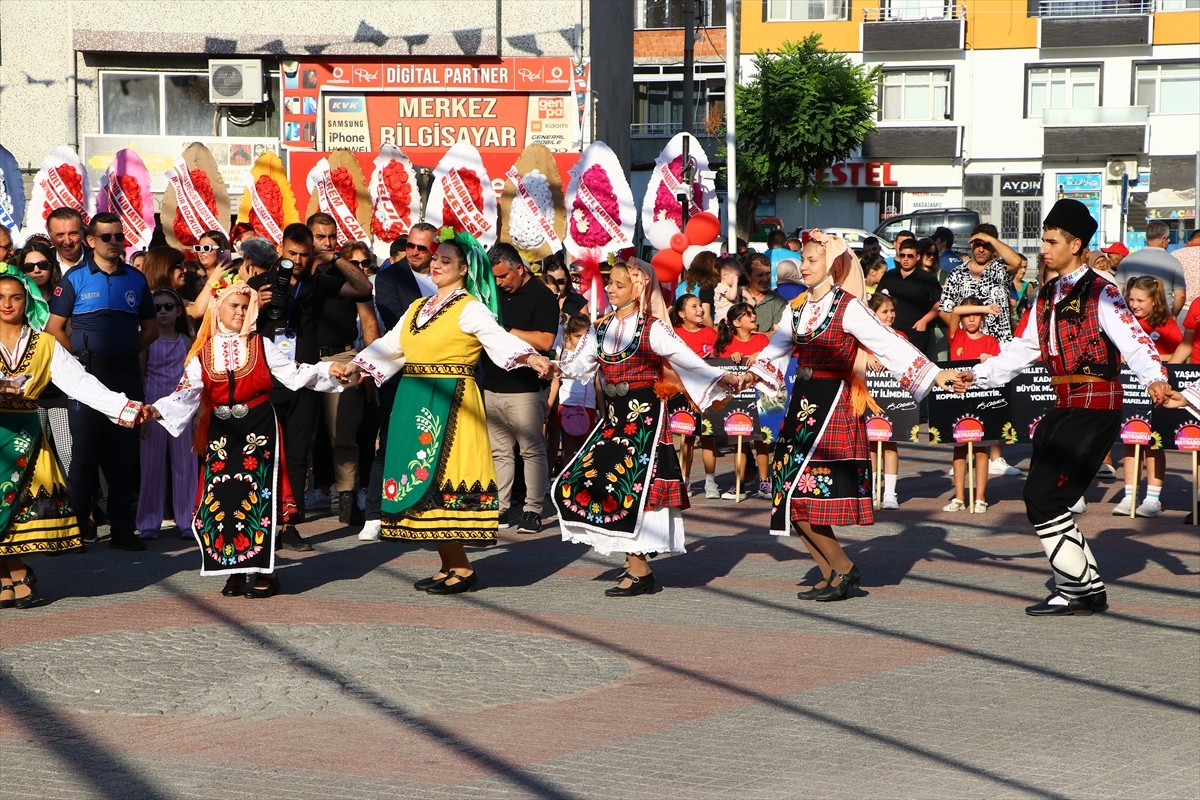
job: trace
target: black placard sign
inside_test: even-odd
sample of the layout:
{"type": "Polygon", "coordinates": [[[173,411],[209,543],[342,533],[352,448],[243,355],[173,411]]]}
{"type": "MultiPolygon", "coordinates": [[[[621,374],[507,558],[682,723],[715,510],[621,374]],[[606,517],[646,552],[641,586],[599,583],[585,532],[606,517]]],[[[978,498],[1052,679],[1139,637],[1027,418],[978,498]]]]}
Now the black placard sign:
{"type": "MultiPolygon", "coordinates": [[[[746,436],[761,436],[758,412],[758,397],[756,388],[751,386],[729,397],[720,408],[710,408],[702,413],[699,425],[701,435],[727,436],[732,439],[739,435],[746,436]]],[[[728,358],[707,359],[709,364],[723,369],[734,374],[743,374],[748,370],[748,364],[744,363],[740,365],[728,358]]]]}
{"type": "Polygon", "coordinates": [[[1036,363],[1026,368],[1007,385],[1006,391],[1010,405],[1010,424],[1002,429],[1001,440],[1008,444],[1032,441],[1034,431],[1046,412],[1054,407],[1055,393],[1050,384],[1050,376],[1041,363],[1036,363]]]}
{"type": "MultiPolygon", "coordinates": [[[[1171,409],[1154,407],[1151,413],[1151,449],[1169,449],[1191,451],[1200,450],[1200,419],[1186,409],[1171,409]]],[[[1176,365],[1166,365],[1172,387],[1181,389],[1200,380],[1200,364],[1176,365]]]]}
{"type": "Polygon", "coordinates": [[[1126,367],[1122,369],[1119,378],[1122,385],[1123,397],[1121,414],[1122,422],[1117,439],[1126,444],[1148,446],[1153,447],[1153,434],[1150,421],[1153,405],[1146,390],[1133,372],[1126,367]]]}
{"type": "MultiPolygon", "coordinates": [[[[930,397],[928,425],[930,443],[965,444],[971,442],[1001,440],[1006,425],[1010,426],[1011,407],[1004,387],[992,389],[970,389],[961,395],[936,385],[930,397]]],[[[943,369],[966,370],[976,365],[978,361],[952,361],[938,365],[943,369]]]]}
{"type": "Polygon", "coordinates": [[[871,396],[881,408],[881,414],[868,409],[864,415],[868,442],[917,442],[919,435],[919,406],[909,392],[903,388],[889,371],[866,373],[866,385],[871,396]]]}

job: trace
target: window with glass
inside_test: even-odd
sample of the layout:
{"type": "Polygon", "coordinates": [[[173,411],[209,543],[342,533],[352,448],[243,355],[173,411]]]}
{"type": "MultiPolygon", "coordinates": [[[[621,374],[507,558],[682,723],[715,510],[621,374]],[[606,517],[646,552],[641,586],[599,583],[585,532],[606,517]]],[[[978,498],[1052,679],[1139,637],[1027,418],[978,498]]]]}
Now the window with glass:
{"type": "Polygon", "coordinates": [[[1158,10],[1163,11],[1179,11],[1200,10],[1200,0],[1158,0],[1158,10]]]}
{"type": "Polygon", "coordinates": [[[943,121],[951,118],[951,71],[947,69],[925,69],[921,70],[888,70],[883,73],[880,109],[880,119],[887,121],[943,121]]]}
{"type": "MultiPolygon", "coordinates": [[[[668,28],[684,28],[685,0],[638,0],[637,13],[638,27],[647,29],[668,28]]],[[[695,25],[699,27],[723,27],[725,23],[725,0],[694,0],[695,25]]]]}
{"type": "Polygon", "coordinates": [[[1027,71],[1027,95],[1026,118],[1040,117],[1046,108],[1097,108],[1100,104],[1101,71],[1099,65],[1030,66],[1027,71]]]}
{"type": "Polygon", "coordinates": [[[849,19],[850,0],[767,0],[767,21],[804,21],[845,20],[849,19]]]}
{"type": "Polygon", "coordinates": [[[886,7],[886,19],[897,20],[938,20],[951,18],[955,3],[950,0],[888,0],[886,7]]]}
{"type": "Polygon", "coordinates": [[[1135,69],[1135,93],[1133,106],[1148,106],[1150,113],[1171,114],[1200,114],[1200,63],[1194,62],[1138,64],[1135,69]]]}
{"type": "MultiPolygon", "coordinates": [[[[144,72],[105,70],[100,73],[101,134],[195,136],[277,137],[279,128],[277,109],[279,87],[277,73],[269,76],[266,83],[270,101],[253,107],[253,112],[244,115],[219,113],[221,108],[208,102],[209,84],[207,72],[144,72]]],[[[238,111],[243,113],[248,109],[239,107],[238,111]]]]}
{"type": "MultiPolygon", "coordinates": [[[[683,84],[682,75],[665,67],[650,66],[639,69],[634,82],[633,132],[650,135],[663,135],[672,134],[680,130],[683,117],[683,84]]],[[[693,133],[703,134],[708,119],[724,115],[725,88],[722,65],[705,65],[697,65],[697,78],[693,85],[693,99],[695,114],[692,126],[693,133]],[[705,71],[711,71],[712,77],[702,77],[705,71]]]]}

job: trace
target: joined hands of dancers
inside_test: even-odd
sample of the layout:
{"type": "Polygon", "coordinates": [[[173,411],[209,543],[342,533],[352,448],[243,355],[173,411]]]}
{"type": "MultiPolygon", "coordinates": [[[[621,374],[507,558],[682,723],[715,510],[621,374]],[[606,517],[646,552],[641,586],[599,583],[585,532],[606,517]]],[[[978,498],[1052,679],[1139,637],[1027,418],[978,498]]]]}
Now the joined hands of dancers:
{"type": "MultiPolygon", "coordinates": [[[[1170,408],[1182,408],[1187,406],[1188,402],[1179,391],[1174,389],[1167,382],[1159,381],[1149,385],[1147,391],[1151,400],[1154,405],[1170,408]]],[[[936,379],[937,385],[961,395],[975,383],[975,373],[970,370],[941,370],[936,379]]]]}
{"type": "MultiPolygon", "coordinates": [[[[548,379],[558,372],[558,366],[547,357],[539,354],[535,354],[524,358],[523,364],[536,372],[540,378],[548,379]]],[[[357,364],[350,363],[333,363],[330,368],[330,376],[343,385],[349,385],[361,370],[357,364]]]]}

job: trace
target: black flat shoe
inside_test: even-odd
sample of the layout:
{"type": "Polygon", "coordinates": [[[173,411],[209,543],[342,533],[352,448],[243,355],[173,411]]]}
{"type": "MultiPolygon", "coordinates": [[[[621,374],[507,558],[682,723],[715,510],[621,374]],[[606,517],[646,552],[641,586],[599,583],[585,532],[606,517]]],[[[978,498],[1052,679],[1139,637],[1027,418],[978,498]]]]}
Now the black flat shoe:
{"type": "Polygon", "coordinates": [[[15,595],[15,588],[19,586],[26,586],[30,589],[30,593],[22,597],[15,597],[13,603],[13,608],[18,609],[24,609],[32,607],[40,602],[36,587],[37,578],[32,568],[27,566],[25,578],[19,579],[14,579],[12,582],[13,590],[15,595]]]}
{"type": "Polygon", "coordinates": [[[268,598],[275,595],[278,591],[279,587],[279,580],[274,574],[267,576],[259,576],[253,581],[247,580],[244,592],[244,596],[248,598],[268,598]],[[268,585],[262,588],[256,586],[258,581],[266,581],[268,585]]]}
{"type": "Polygon", "coordinates": [[[451,572],[446,578],[432,585],[426,590],[429,594],[440,595],[449,595],[463,593],[474,590],[477,584],[477,573],[473,572],[466,576],[451,572]],[[458,579],[451,583],[451,579],[458,579]]]}
{"type": "Polygon", "coordinates": [[[797,595],[798,599],[805,600],[812,600],[816,599],[817,595],[826,590],[828,587],[830,577],[825,577],[811,588],[807,590],[800,591],[797,595]]]}
{"type": "Polygon", "coordinates": [[[628,579],[632,583],[627,587],[614,586],[604,591],[607,597],[627,597],[653,593],[656,583],[654,575],[652,572],[642,576],[625,575],[621,580],[628,579]]]}
{"type": "Polygon", "coordinates": [[[245,574],[234,574],[228,578],[221,592],[222,596],[231,597],[238,596],[244,594],[246,579],[245,574]]]}
{"type": "Polygon", "coordinates": [[[286,549],[303,552],[313,551],[313,546],[302,537],[293,525],[288,525],[278,536],[277,545],[277,549],[286,549]]]}
{"type": "Polygon", "coordinates": [[[417,581],[413,583],[414,588],[420,591],[427,591],[433,586],[443,582],[449,577],[450,573],[445,573],[439,572],[433,576],[423,579],[417,581]]]}
{"type": "Polygon", "coordinates": [[[9,592],[13,593],[14,597],[6,600],[0,600],[0,609],[7,609],[15,607],[15,587],[12,583],[0,584],[0,593],[9,592]]]}
{"type": "MultiPolygon", "coordinates": [[[[1043,601],[1024,609],[1027,615],[1040,617],[1049,616],[1090,616],[1097,610],[1095,600],[1100,595],[1094,595],[1077,598],[1066,598],[1066,604],[1050,602],[1057,597],[1065,597],[1056,592],[1043,601]]],[[[1106,593],[1103,593],[1101,612],[1107,609],[1106,593]]]]}
{"type": "Polygon", "coordinates": [[[860,573],[856,565],[852,565],[849,571],[844,574],[832,569],[829,579],[829,585],[812,597],[815,601],[822,602],[838,601],[846,598],[850,589],[859,585],[861,577],[860,573]],[[835,585],[833,581],[840,578],[840,582],[835,585]]]}

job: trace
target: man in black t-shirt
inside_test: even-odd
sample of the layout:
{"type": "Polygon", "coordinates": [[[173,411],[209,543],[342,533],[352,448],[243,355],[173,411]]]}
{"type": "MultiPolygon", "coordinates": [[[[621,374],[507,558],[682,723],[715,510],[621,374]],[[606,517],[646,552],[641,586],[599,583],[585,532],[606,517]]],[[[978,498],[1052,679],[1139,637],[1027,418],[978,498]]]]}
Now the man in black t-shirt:
{"type": "MultiPolygon", "coordinates": [[[[485,356],[482,361],[485,391],[484,397],[489,437],[496,469],[502,528],[510,527],[508,516],[516,464],[514,448],[518,449],[523,463],[526,492],[524,508],[517,522],[518,533],[540,532],[545,497],[548,486],[548,468],[544,430],[549,390],[548,382],[541,380],[533,370],[525,368],[508,371],[496,366],[485,356]]],[[[489,251],[499,291],[500,323],[509,331],[543,353],[551,350],[558,329],[559,309],[557,298],[543,282],[534,278],[512,245],[499,243],[489,251]]]]}
{"type": "Polygon", "coordinates": [[[928,326],[938,317],[938,307],[941,296],[941,287],[936,277],[917,267],[917,242],[911,238],[902,242],[896,257],[900,267],[885,272],[875,291],[885,293],[893,298],[896,312],[894,328],[904,334],[914,346],[927,354],[931,332],[928,326]]]}
{"type": "MultiPolygon", "coordinates": [[[[333,298],[362,296],[371,294],[371,284],[361,270],[338,259],[333,252],[313,257],[313,235],[305,225],[297,223],[285,227],[280,248],[281,257],[294,263],[290,295],[278,319],[272,319],[271,307],[278,266],[246,282],[259,291],[260,309],[256,330],[264,337],[272,340],[299,363],[315,364],[320,360],[318,329],[327,301],[333,298]]],[[[280,546],[298,550],[312,550],[311,546],[301,538],[293,523],[303,521],[303,497],[308,471],[308,463],[320,407],[319,394],[312,390],[304,389],[294,392],[276,384],[271,392],[271,400],[283,430],[287,473],[298,508],[279,538],[280,546]]]]}

